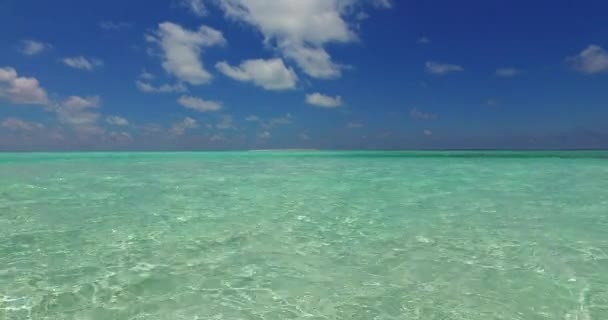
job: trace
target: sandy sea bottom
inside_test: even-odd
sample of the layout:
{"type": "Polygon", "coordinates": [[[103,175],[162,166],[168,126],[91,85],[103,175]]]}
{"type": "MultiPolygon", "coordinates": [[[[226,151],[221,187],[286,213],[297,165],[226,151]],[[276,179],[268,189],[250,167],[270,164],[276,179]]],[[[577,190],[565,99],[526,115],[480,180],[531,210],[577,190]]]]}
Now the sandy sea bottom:
{"type": "Polygon", "coordinates": [[[238,153],[0,154],[0,319],[267,319],[484,319],[560,319],[573,320],[608,319],[608,155],[604,153],[295,153],[238,153]]]}

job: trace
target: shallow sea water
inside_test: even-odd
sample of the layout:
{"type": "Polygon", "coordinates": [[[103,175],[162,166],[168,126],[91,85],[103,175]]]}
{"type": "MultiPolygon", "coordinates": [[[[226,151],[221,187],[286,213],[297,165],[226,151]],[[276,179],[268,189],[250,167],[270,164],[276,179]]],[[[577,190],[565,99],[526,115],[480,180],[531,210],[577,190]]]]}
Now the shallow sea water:
{"type": "Polygon", "coordinates": [[[556,319],[575,320],[608,319],[608,152],[237,152],[233,153],[108,153],[0,154],[0,319],[260,319],[463,319],[556,319]]]}

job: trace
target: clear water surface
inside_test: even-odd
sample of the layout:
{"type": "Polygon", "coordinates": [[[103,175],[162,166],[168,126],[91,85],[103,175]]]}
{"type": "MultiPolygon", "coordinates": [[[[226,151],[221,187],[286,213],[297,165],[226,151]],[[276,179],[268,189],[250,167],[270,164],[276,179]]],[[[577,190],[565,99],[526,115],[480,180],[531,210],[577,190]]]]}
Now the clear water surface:
{"type": "Polygon", "coordinates": [[[608,152],[236,152],[232,153],[88,153],[0,154],[0,319],[260,319],[438,319],[486,320],[491,319],[556,319],[575,320],[608,319],[608,152]]]}

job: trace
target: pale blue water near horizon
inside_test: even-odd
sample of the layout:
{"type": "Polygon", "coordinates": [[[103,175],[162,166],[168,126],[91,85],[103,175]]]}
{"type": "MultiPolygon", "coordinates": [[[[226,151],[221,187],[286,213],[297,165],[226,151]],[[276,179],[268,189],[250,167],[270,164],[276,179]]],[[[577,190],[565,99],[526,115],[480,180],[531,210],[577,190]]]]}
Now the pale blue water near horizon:
{"type": "Polygon", "coordinates": [[[234,152],[212,153],[60,153],[0,154],[0,319],[467,319],[556,319],[577,320],[608,319],[608,152],[234,152]]]}

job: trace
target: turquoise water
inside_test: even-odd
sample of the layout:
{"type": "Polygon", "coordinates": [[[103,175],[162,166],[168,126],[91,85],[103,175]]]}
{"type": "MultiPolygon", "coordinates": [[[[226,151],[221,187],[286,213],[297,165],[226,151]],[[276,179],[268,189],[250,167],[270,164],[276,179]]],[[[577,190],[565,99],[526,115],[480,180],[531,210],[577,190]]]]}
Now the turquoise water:
{"type": "Polygon", "coordinates": [[[355,319],[556,319],[577,320],[608,319],[608,153],[604,152],[282,152],[247,152],[239,153],[148,153],[0,154],[0,319],[355,319]]]}

